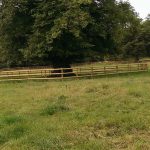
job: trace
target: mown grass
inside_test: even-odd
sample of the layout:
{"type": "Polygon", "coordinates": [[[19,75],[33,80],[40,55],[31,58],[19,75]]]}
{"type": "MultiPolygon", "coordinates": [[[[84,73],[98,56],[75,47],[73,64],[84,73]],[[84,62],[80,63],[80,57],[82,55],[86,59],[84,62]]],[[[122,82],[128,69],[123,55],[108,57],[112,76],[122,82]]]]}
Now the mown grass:
{"type": "Polygon", "coordinates": [[[128,150],[150,150],[150,73],[140,73],[138,74],[132,74],[117,76],[110,76],[92,79],[57,81],[33,81],[11,82],[0,82],[0,149],[3,150],[111,150],[109,149],[119,150],[123,149],[128,150]]]}

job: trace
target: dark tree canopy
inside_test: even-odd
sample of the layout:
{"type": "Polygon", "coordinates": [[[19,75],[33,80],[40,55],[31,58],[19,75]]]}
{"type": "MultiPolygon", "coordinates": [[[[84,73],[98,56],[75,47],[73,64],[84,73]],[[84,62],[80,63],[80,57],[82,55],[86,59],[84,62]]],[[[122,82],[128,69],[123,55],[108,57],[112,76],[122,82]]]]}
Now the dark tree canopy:
{"type": "Polygon", "coordinates": [[[126,38],[124,45],[124,49],[126,57],[127,56],[132,56],[136,58],[138,61],[140,58],[141,57],[149,57],[150,55],[150,17],[149,17],[150,15],[148,15],[147,20],[143,21],[140,25],[139,22],[137,25],[135,24],[134,30],[130,32],[128,32],[128,33],[125,38],[126,38]]]}
{"type": "Polygon", "coordinates": [[[32,32],[32,26],[33,22],[31,14],[31,10],[33,5],[32,0],[25,1],[23,0],[3,0],[2,11],[1,21],[0,28],[0,43],[1,47],[0,52],[1,57],[0,60],[1,60],[7,64],[7,66],[20,65],[24,63],[24,57],[22,51],[25,47],[26,49],[29,34],[32,32]]]}
{"type": "Polygon", "coordinates": [[[140,19],[129,2],[118,2],[115,0],[46,0],[3,0],[3,3],[0,7],[0,66],[16,66],[39,65],[47,65],[51,64],[55,67],[70,67],[70,64],[75,62],[101,60],[111,58],[136,57],[150,55],[149,48],[149,16],[145,22],[140,19]]]}

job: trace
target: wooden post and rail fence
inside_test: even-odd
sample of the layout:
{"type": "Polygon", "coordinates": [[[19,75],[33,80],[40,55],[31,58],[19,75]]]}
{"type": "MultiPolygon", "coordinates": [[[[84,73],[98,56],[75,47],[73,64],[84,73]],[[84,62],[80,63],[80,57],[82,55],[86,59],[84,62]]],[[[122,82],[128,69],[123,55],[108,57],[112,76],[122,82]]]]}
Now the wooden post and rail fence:
{"type": "Polygon", "coordinates": [[[9,71],[4,70],[0,70],[0,81],[7,80],[16,80],[39,79],[60,79],[71,78],[90,77],[105,75],[114,74],[126,73],[135,72],[144,72],[148,71],[148,64],[144,63],[134,63],[132,64],[120,64],[116,65],[100,66],[81,67],[66,68],[50,69],[52,68],[40,69],[33,69],[13,70],[9,71]]]}

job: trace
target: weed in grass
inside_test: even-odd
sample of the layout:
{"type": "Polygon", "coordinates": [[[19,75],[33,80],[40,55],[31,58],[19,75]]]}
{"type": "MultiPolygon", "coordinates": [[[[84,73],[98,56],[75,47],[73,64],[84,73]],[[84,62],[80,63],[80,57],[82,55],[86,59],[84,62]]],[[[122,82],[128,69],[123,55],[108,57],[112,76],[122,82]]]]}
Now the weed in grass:
{"type": "Polygon", "coordinates": [[[11,116],[7,116],[3,118],[3,123],[7,125],[9,125],[22,122],[23,120],[24,119],[20,116],[17,116],[13,115],[11,116]]]}
{"type": "Polygon", "coordinates": [[[58,101],[65,101],[68,97],[64,95],[60,95],[62,96],[58,96],[58,101]]]}
{"type": "Polygon", "coordinates": [[[122,115],[122,118],[121,115],[117,116],[112,117],[114,118],[108,118],[107,120],[103,120],[99,122],[94,124],[93,127],[95,131],[104,131],[105,129],[105,135],[108,136],[112,137],[115,136],[121,136],[127,134],[129,134],[141,131],[148,131],[149,127],[147,122],[145,120],[141,120],[140,118],[133,117],[135,116],[122,115]]]}
{"type": "Polygon", "coordinates": [[[112,119],[110,119],[105,122],[105,127],[110,129],[115,128],[119,129],[121,125],[120,124],[119,120],[114,118],[112,119]]]}
{"type": "Polygon", "coordinates": [[[69,111],[69,108],[66,104],[66,102],[67,96],[62,95],[57,98],[56,102],[55,102],[52,104],[51,104],[42,110],[41,115],[53,115],[59,112],[64,112],[69,111]]]}
{"type": "Polygon", "coordinates": [[[3,129],[1,136],[4,137],[5,137],[5,142],[7,140],[14,139],[18,139],[22,137],[29,132],[28,131],[29,128],[23,124],[18,124],[14,126],[11,126],[8,128],[3,129]]]}
{"type": "Polygon", "coordinates": [[[5,137],[5,134],[4,136],[1,132],[0,135],[0,145],[3,144],[9,140],[5,137]]]}
{"type": "Polygon", "coordinates": [[[59,112],[64,112],[69,111],[69,107],[68,107],[64,105],[58,104],[54,104],[49,106],[48,106],[44,109],[42,110],[41,115],[53,115],[59,112]]]}
{"type": "Polygon", "coordinates": [[[2,118],[1,121],[0,136],[0,146],[13,139],[18,139],[25,135],[27,133],[28,129],[28,128],[24,123],[26,122],[22,122],[23,120],[21,116],[6,116],[2,118]]]}
{"type": "Polygon", "coordinates": [[[86,93],[96,93],[99,89],[99,87],[94,87],[90,88],[87,88],[86,93]]]}
{"type": "Polygon", "coordinates": [[[150,148],[150,146],[146,141],[142,140],[138,140],[136,143],[136,150],[149,150],[150,148]]]}
{"type": "Polygon", "coordinates": [[[27,134],[27,127],[23,125],[18,125],[20,126],[16,126],[10,133],[11,137],[16,139],[22,137],[26,132],[27,134]]]}
{"type": "Polygon", "coordinates": [[[89,140],[89,141],[82,143],[81,146],[80,146],[76,149],[74,150],[110,150],[110,146],[108,144],[107,145],[105,141],[97,140],[89,140]]]}
{"type": "Polygon", "coordinates": [[[18,139],[25,135],[27,132],[28,128],[23,125],[17,125],[13,127],[12,125],[12,127],[1,130],[0,137],[0,144],[3,144],[12,139],[18,139]]]}
{"type": "Polygon", "coordinates": [[[106,90],[109,89],[110,86],[107,84],[102,84],[102,89],[106,90]]]}
{"type": "Polygon", "coordinates": [[[41,150],[52,150],[50,149],[55,150],[59,150],[64,149],[62,145],[63,140],[60,138],[50,134],[51,135],[33,135],[29,137],[28,141],[25,141],[29,143],[31,147],[36,145],[36,149],[41,150]]]}
{"type": "Polygon", "coordinates": [[[93,88],[88,88],[86,91],[86,93],[91,93],[95,92],[95,89],[93,88]]]}
{"type": "Polygon", "coordinates": [[[87,118],[87,114],[82,112],[74,112],[73,115],[74,119],[79,120],[77,121],[82,121],[87,118]]]}
{"type": "Polygon", "coordinates": [[[91,88],[91,87],[86,90],[86,93],[94,93],[92,94],[99,93],[103,93],[105,95],[109,89],[110,88],[108,84],[102,84],[102,88],[101,86],[95,86],[91,88]]]}
{"type": "Polygon", "coordinates": [[[125,130],[128,132],[134,132],[132,133],[139,131],[147,131],[149,129],[148,125],[146,121],[139,118],[133,118],[133,120],[125,123],[121,125],[124,125],[125,130]]]}
{"type": "Polygon", "coordinates": [[[129,95],[130,95],[137,98],[141,98],[142,97],[142,93],[139,91],[129,91],[129,95]]]}

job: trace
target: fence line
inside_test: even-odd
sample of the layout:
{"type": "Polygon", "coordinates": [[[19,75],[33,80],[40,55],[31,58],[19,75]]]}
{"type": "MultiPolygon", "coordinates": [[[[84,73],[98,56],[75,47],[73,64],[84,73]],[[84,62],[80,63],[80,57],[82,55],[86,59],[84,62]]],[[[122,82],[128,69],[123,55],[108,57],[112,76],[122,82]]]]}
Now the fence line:
{"type": "Polygon", "coordinates": [[[0,71],[0,81],[7,80],[16,80],[39,79],[37,80],[42,79],[57,79],[72,78],[91,77],[103,75],[116,74],[134,72],[141,72],[148,71],[148,65],[145,63],[135,63],[133,64],[122,64],[118,65],[100,66],[82,67],[65,68],[51,69],[36,69],[22,70],[4,71],[0,71]]]}

